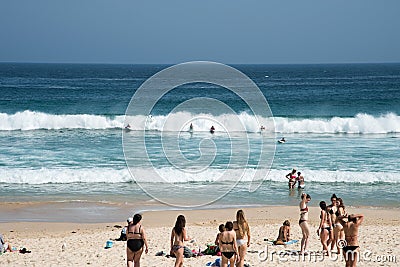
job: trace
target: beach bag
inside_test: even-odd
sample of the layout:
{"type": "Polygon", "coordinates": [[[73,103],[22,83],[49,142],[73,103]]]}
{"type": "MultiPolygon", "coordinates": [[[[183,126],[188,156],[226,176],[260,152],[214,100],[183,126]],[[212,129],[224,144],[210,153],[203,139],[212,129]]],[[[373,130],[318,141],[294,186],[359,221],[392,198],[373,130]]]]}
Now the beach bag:
{"type": "Polygon", "coordinates": [[[206,255],[217,255],[218,251],[219,251],[219,247],[213,244],[207,244],[207,247],[202,253],[206,255]]]}
{"type": "Polygon", "coordinates": [[[194,255],[193,253],[188,247],[184,246],[184,257],[187,258],[193,257],[194,255]]]}

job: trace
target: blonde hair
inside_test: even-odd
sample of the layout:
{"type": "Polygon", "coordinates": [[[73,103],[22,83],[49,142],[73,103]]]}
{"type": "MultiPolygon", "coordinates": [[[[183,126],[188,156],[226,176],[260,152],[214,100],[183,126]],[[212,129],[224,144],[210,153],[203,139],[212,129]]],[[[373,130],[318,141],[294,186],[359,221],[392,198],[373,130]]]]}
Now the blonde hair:
{"type": "Polygon", "coordinates": [[[241,236],[245,236],[248,230],[248,224],[245,218],[243,210],[238,210],[236,215],[236,219],[238,227],[239,235],[241,236]]]}

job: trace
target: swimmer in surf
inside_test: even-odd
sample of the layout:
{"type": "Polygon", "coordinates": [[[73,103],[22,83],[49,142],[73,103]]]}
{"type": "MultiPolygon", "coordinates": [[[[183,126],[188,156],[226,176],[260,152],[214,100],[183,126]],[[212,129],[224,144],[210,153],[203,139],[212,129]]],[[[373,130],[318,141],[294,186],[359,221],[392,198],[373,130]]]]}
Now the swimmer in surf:
{"type": "Polygon", "coordinates": [[[288,183],[289,189],[293,189],[296,183],[296,169],[293,169],[292,171],[285,176],[289,181],[288,183]]]}

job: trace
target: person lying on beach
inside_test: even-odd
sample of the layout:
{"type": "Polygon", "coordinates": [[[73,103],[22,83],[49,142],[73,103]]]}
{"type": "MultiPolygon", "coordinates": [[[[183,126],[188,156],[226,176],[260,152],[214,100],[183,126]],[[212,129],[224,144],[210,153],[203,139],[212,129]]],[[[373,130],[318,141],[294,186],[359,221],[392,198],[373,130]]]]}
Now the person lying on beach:
{"type": "Polygon", "coordinates": [[[227,267],[229,261],[230,266],[235,266],[235,257],[238,262],[240,259],[236,242],[236,234],[234,230],[233,232],[233,224],[231,221],[227,221],[225,225],[225,231],[221,232],[219,236],[219,240],[218,243],[220,244],[220,248],[222,256],[222,263],[221,267],[227,267]]]}
{"type": "Polygon", "coordinates": [[[134,267],[140,266],[140,259],[143,252],[143,246],[145,246],[145,253],[148,254],[148,246],[147,239],[145,231],[140,222],[143,217],[139,214],[135,214],[133,217],[132,223],[129,224],[127,230],[127,266],[129,267],[136,266],[134,267]]]}
{"type": "Polygon", "coordinates": [[[345,235],[345,240],[346,242],[344,247],[342,248],[344,257],[346,262],[346,267],[355,267],[357,263],[359,254],[359,244],[358,239],[359,227],[363,221],[365,215],[359,214],[353,214],[346,216],[339,216],[338,218],[340,223],[342,224],[345,235]]]}
{"type": "Polygon", "coordinates": [[[0,234],[0,253],[11,252],[12,250],[11,244],[10,244],[4,240],[3,236],[4,235],[0,234]]]}
{"type": "Polygon", "coordinates": [[[287,220],[286,219],[283,223],[283,225],[279,228],[279,232],[277,240],[273,242],[275,246],[276,245],[283,245],[290,240],[290,222],[287,220]]]}
{"type": "Polygon", "coordinates": [[[179,215],[177,218],[175,225],[172,230],[171,234],[170,243],[171,247],[170,251],[170,255],[174,255],[176,258],[175,265],[173,266],[178,267],[182,267],[183,265],[184,253],[184,241],[189,241],[190,239],[187,235],[186,228],[185,230],[186,221],[185,217],[183,215],[179,215]]]}

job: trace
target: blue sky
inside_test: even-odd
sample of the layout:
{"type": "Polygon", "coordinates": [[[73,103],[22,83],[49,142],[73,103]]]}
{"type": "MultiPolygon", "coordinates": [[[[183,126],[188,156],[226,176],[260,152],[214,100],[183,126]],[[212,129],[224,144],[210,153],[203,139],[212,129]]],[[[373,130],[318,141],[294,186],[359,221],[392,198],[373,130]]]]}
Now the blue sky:
{"type": "Polygon", "coordinates": [[[280,1],[198,0],[141,0],[14,0],[0,2],[0,62],[44,62],[131,63],[177,63],[195,60],[208,60],[226,63],[336,63],[359,62],[400,62],[400,1],[396,0],[311,1],[307,0],[280,1]]]}

